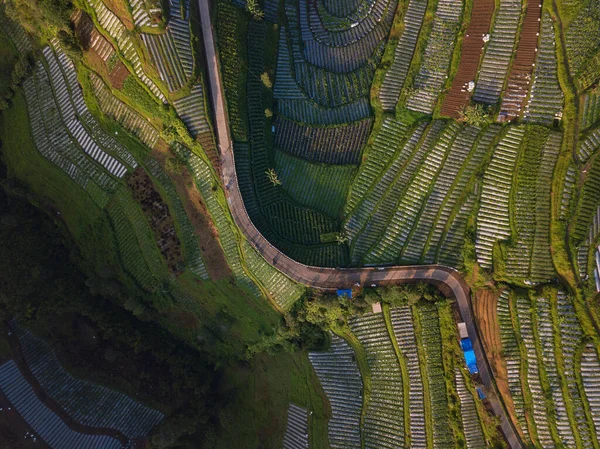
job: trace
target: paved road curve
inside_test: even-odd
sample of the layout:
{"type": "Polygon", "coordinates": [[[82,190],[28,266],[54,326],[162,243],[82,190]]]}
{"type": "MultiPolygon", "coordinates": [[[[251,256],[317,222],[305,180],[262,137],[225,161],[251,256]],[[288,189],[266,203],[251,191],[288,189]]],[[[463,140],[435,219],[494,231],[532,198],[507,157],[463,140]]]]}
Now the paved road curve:
{"type": "Polygon", "coordinates": [[[230,135],[223,90],[210,17],[209,0],[198,0],[207,66],[208,83],[214,114],[214,123],[220,152],[222,176],[231,213],[237,225],[244,233],[249,241],[267,261],[294,280],[313,288],[329,290],[339,288],[351,287],[358,283],[362,285],[416,282],[421,281],[436,285],[444,294],[456,298],[475,350],[482,381],[490,394],[488,396],[495,414],[500,417],[502,429],[512,449],[522,449],[523,445],[497,395],[492,373],[486,358],[473,318],[468,287],[460,275],[456,270],[440,265],[416,266],[400,266],[377,268],[336,269],[306,266],[287,257],[268,242],[256,228],[247,214],[238,185],[235,169],[232,140],[230,135]]]}

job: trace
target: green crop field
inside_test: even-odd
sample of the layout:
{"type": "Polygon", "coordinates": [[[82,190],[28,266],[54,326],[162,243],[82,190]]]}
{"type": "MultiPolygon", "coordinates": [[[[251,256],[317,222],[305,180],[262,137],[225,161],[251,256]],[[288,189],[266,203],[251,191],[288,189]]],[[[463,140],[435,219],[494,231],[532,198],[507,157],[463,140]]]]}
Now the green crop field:
{"type": "MultiPolygon", "coordinates": [[[[211,30],[201,26],[206,4],[174,0],[165,5],[139,0],[81,0],[59,2],[53,7],[37,0],[7,0],[0,5],[0,76],[1,148],[5,190],[20,193],[48,212],[77,249],[72,257],[91,284],[117,282],[130,293],[112,301],[141,322],[155,322],[188,347],[207,355],[219,377],[218,395],[225,405],[215,409],[202,447],[347,449],[528,447],[600,449],[600,44],[600,11],[594,0],[217,0],[210,3],[211,30]],[[467,297],[443,297],[427,287],[390,287],[411,265],[432,265],[429,279],[456,278],[467,297]],[[478,356],[479,374],[466,370],[457,323],[466,321],[478,356]],[[352,298],[332,295],[336,288],[352,289],[352,298]],[[220,78],[215,75],[211,52],[215,51],[220,78]]],[[[150,447],[191,449],[204,430],[169,417],[150,447]],[[167,445],[171,424],[179,430],[167,445]]]]}

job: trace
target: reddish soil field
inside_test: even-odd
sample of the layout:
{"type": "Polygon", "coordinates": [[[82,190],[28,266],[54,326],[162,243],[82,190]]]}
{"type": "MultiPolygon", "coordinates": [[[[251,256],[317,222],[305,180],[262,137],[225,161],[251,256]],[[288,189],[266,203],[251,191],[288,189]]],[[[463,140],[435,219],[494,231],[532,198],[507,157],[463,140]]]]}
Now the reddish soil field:
{"type": "Polygon", "coordinates": [[[220,172],[220,161],[217,149],[214,138],[211,132],[207,131],[198,135],[197,139],[204,149],[217,172],[220,172]]]}
{"type": "Polygon", "coordinates": [[[541,22],[542,4],[540,0],[534,0],[528,2],[525,16],[522,27],[516,54],[508,80],[506,90],[504,94],[499,117],[500,120],[511,120],[520,116],[524,108],[532,79],[541,22]]]}
{"type": "Polygon", "coordinates": [[[116,64],[112,71],[107,75],[112,86],[117,89],[123,89],[124,81],[130,74],[126,66],[119,60],[116,64]]]}
{"type": "Polygon", "coordinates": [[[483,37],[489,33],[491,22],[495,7],[495,0],[474,0],[471,18],[463,40],[461,52],[461,58],[457,72],[450,89],[444,100],[441,111],[442,116],[449,116],[455,118],[459,118],[461,112],[469,101],[471,94],[468,90],[468,83],[475,80],[484,46],[483,37]]]}
{"type": "Polygon", "coordinates": [[[167,263],[170,272],[176,274],[180,272],[179,266],[184,259],[180,242],[175,230],[174,222],[170,214],[169,208],[155,189],[152,181],[144,169],[140,167],[128,178],[127,183],[131,190],[134,198],[141,206],[151,227],[161,253],[167,263]]]}
{"type": "Polygon", "coordinates": [[[501,292],[497,292],[490,290],[478,290],[473,302],[473,308],[475,319],[481,335],[483,346],[494,375],[498,389],[506,406],[509,415],[518,430],[519,428],[516,417],[513,400],[509,390],[506,366],[502,354],[502,346],[499,327],[497,317],[497,299],[501,292]]]}
{"type": "Polygon", "coordinates": [[[175,172],[166,168],[167,159],[174,157],[167,144],[161,138],[151,154],[168,173],[175,185],[178,195],[181,199],[187,214],[194,228],[200,244],[201,253],[209,275],[213,281],[229,278],[231,273],[218,239],[218,233],[214,226],[201,196],[187,167],[183,166],[179,172],[175,172]]]}

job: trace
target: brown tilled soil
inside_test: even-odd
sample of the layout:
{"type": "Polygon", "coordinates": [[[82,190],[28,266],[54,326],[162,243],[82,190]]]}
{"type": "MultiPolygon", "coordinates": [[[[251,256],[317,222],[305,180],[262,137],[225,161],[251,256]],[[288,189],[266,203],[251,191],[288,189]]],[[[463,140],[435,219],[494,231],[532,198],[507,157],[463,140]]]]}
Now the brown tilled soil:
{"type": "Polygon", "coordinates": [[[159,193],[155,190],[153,182],[143,168],[140,167],[128,178],[127,183],[132,192],[134,198],[141,206],[149,222],[156,239],[159,248],[162,255],[166,261],[170,272],[177,274],[180,270],[180,265],[184,259],[180,241],[176,233],[174,223],[167,205],[162,199],[159,193]]]}
{"type": "Polygon", "coordinates": [[[506,89],[501,106],[500,112],[502,120],[511,120],[520,116],[523,111],[531,83],[535,60],[541,22],[542,2],[539,0],[530,0],[527,4],[527,8],[520,35],[516,54],[507,83],[506,89]]]}
{"type": "Polygon", "coordinates": [[[161,139],[154,148],[152,155],[168,173],[175,185],[178,195],[182,201],[187,214],[195,230],[197,239],[200,243],[201,254],[209,275],[213,281],[229,278],[231,273],[218,239],[218,233],[214,226],[201,196],[187,167],[181,166],[180,171],[166,170],[167,159],[174,157],[167,144],[161,139]]]}
{"type": "Polygon", "coordinates": [[[220,160],[215,142],[213,135],[210,131],[208,131],[198,135],[197,138],[198,141],[202,146],[211,161],[213,166],[217,172],[220,172],[220,160]]]}
{"type": "Polygon", "coordinates": [[[463,40],[461,52],[461,58],[457,72],[450,89],[444,100],[441,111],[442,115],[456,118],[460,118],[460,113],[468,103],[472,93],[468,91],[468,83],[475,80],[481,57],[485,44],[482,37],[490,32],[490,26],[495,7],[495,0],[474,0],[471,18],[463,40]]]}
{"type": "MultiPolygon", "coordinates": [[[[497,292],[485,289],[487,290],[479,290],[473,300],[473,308],[476,322],[481,334],[483,346],[494,375],[498,389],[502,397],[511,418],[516,425],[517,422],[512,397],[509,390],[506,366],[503,358],[500,331],[497,318],[497,299],[501,292],[497,292]]],[[[518,424],[515,428],[519,429],[518,424]]]]}
{"type": "Polygon", "coordinates": [[[108,75],[109,80],[113,88],[119,89],[123,89],[124,84],[125,80],[130,74],[126,66],[119,60],[111,71],[108,75]]]}

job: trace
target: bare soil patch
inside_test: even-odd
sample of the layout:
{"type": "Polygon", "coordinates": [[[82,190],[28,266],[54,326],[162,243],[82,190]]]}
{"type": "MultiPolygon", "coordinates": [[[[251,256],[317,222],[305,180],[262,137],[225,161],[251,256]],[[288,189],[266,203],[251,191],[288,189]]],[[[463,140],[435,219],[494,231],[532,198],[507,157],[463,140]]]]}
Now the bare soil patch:
{"type": "Polygon", "coordinates": [[[494,0],[474,0],[470,22],[463,39],[461,54],[461,59],[458,68],[450,89],[444,100],[442,107],[441,114],[455,118],[460,118],[460,113],[468,103],[471,95],[468,89],[469,82],[475,81],[481,57],[485,43],[483,39],[485,35],[489,33],[491,22],[495,7],[494,0]]]}
{"type": "Polygon", "coordinates": [[[112,87],[120,90],[123,89],[125,79],[130,75],[129,71],[120,59],[115,65],[108,75],[109,80],[112,87]]]}
{"type": "Polygon", "coordinates": [[[506,406],[508,413],[516,428],[519,429],[517,422],[512,396],[509,389],[506,366],[502,351],[502,346],[500,334],[500,330],[497,317],[497,302],[501,291],[498,292],[486,289],[477,290],[473,303],[473,307],[476,323],[480,331],[485,352],[494,375],[498,389],[506,406]]]}
{"type": "Polygon", "coordinates": [[[161,138],[153,150],[152,155],[167,172],[174,183],[179,197],[182,201],[186,212],[195,230],[196,236],[200,243],[201,254],[210,277],[213,281],[229,278],[231,273],[218,239],[218,233],[214,226],[200,193],[197,189],[193,179],[187,168],[183,166],[177,171],[167,169],[167,159],[175,157],[167,145],[161,138]]]}
{"type": "Polygon", "coordinates": [[[184,259],[181,244],[175,230],[174,222],[167,205],[162,199],[159,193],[155,190],[153,182],[143,168],[140,167],[128,178],[127,183],[131,190],[134,198],[141,206],[149,222],[156,239],[159,248],[162,255],[166,261],[170,272],[176,274],[181,272],[181,267],[184,259]]]}

